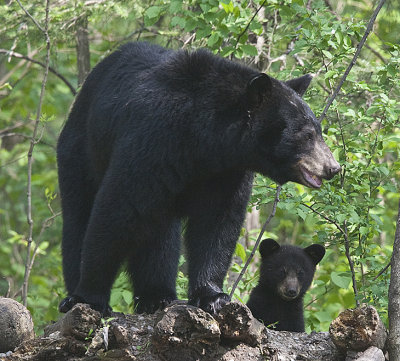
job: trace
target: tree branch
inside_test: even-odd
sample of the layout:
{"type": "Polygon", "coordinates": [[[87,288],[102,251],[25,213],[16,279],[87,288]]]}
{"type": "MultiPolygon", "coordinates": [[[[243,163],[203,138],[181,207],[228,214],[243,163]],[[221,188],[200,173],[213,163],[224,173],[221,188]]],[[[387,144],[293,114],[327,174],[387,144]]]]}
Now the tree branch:
{"type": "Polygon", "coordinates": [[[229,296],[230,298],[231,299],[238,284],[242,278],[248,267],[255,254],[256,250],[257,250],[262,237],[268,225],[272,219],[275,215],[277,206],[277,204],[279,201],[279,197],[281,190],[282,186],[280,185],[276,188],[276,193],[271,213],[264,224],[259,234],[255,244],[252,251],[245,264],[235,282],[232,287],[232,289],[229,296]]]}
{"type": "Polygon", "coordinates": [[[28,206],[27,213],[27,220],[29,228],[27,240],[27,251],[26,256],[25,271],[22,289],[22,301],[25,306],[27,305],[28,282],[30,274],[31,252],[33,237],[33,223],[34,225],[32,214],[32,172],[33,154],[34,148],[37,143],[36,139],[40,122],[43,100],[49,71],[50,55],[50,48],[51,44],[48,32],[49,20],[49,0],[46,0],[45,17],[45,24],[43,29],[40,25],[29,13],[22,5],[19,0],[16,0],[21,8],[34,23],[43,34],[46,42],[46,57],[45,68],[36,115],[33,132],[27,156],[28,158],[27,202],[28,206]]]}
{"type": "Polygon", "coordinates": [[[347,77],[355,63],[368,36],[371,31],[376,18],[379,12],[384,4],[386,0],[381,0],[373,13],[367,26],[367,28],[360,42],[357,47],[357,49],[354,55],[352,60],[347,68],[340,81],[334,92],[328,101],[322,113],[319,118],[319,121],[322,121],[325,117],[327,112],[334,100],[337,96],[339,92],[347,77]]]}
{"type": "MultiPolygon", "coordinates": [[[[46,68],[46,64],[43,63],[27,56],[13,51],[10,51],[6,49],[0,49],[0,54],[6,54],[13,57],[26,60],[35,64],[39,65],[44,68],[46,68]]],[[[51,72],[64,82],[68,87],[73,95],[75,96],[77,92],[74,86],[61,74],[56,70],[50,66],[49,67],[49,71],[51,72]]]]}
{"type": "Polygon", "coordinates": [[[308,208],[313,212],[317,214],[326,220],[330,223],[336,226],[336,227],[342,234],[344,239],[345,251],[346,257],[348,261],[352,276],[352,286],[354,291],[355,297],[356,306],[359,307],[360,305],[358,298],[358,289],[356,281],[354,265],[354,263],[351,257],[350,252],[350,241],[348,237],[347,227],[345,222],[343,228],[334,220],[326,216],[320,212],[316,210],[311,206],[310,206],[305,203],[300,203],[303,205],[308,208]]]}

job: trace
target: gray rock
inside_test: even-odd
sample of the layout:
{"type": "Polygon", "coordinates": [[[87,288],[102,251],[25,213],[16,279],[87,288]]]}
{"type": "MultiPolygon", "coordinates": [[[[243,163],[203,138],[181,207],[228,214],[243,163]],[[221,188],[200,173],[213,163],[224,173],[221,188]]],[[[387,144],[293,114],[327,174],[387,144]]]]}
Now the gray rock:
{"type": "Polygon", "coordinates": [[[164,309],[156,326],[155,325],[152,341],[157,353],[162,355],[162,359],[174,361],[193,361],[210,357],[217,352],[220,339],[220,330],[217,322],[211,315],[196,307],[176,304],[164,309]]]}
{"type": "Polygon", "coordinates": [[[221,338],[225,341],[242,342],[251,346],[255,346],[260,343],[265,326],[252,316],[251,312],[247,306],[238,302],[231,302],[223,307],[220,312],[216,317],[221,331],[221,338]]]}
{"type": "Polygon", "coordinates": [[[34,327],[31,315],[27,308],[13,299],[0,297],[0,352],[5,353],[13,350],[24,341],[34,338],[34,327]]]}

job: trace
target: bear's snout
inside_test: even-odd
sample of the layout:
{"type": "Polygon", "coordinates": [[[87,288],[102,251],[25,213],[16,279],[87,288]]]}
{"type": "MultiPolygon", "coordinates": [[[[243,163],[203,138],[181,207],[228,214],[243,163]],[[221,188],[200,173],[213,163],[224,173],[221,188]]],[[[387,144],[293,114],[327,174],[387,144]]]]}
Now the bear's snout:
{"type": "Polygon", "coordinates": [[[290,272],[281,283],[278,288],[278,292],[281,298],[288,301],[292,300],[298,297],[300,293],[301,286],[296,274],[294,272],[290,272]]]}

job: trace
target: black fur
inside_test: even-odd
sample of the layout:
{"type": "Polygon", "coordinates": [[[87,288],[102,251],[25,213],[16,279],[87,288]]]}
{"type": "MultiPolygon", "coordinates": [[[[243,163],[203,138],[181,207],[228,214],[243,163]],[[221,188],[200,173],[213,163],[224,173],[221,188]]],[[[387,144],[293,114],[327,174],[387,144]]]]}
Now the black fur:
{"type": "Polygon", "coordinates": [[[283,331],[304,332],[303,303],[303,297],[310,286],[315,272],[315,267],[321,260],[325,254],[325,250],[323,246],[315,244],[303,249],[299,247],[291,246],[287,245],[281,246],[272,239],[265,239],[260,246],[261,259],[260,278],[258,285],[253,290],[247,305],[252,312],[254,317],[263,321],[266,326],[274,325],[276,330],[283,331]]]}
{"type": "MultiPolygon", "coordinates": [[[[286,84],[242,65],[218,57],[205,50],[190,52],[169,50],[145,43],[131,43],[125,45],[99,63],[88,76],[75,102],[58,142],[58,157],[59,179],[64,223],[62,248],[64,279],[69,296],[59,306],[64,313],[77,302],[83,300],[102,312],[107,312],[111,286],[121,265],[126,261],[132,280],[138,312],[153,312],[176,298],[175,284],[181,240],[181,220],[188,220],[185,235],[189,264],[189,302],[215,313],[229,300],[221,289],[243,221],[251,189],[254,171],[260,172],[281,183],[291,180],[302,182],[295,164],[309,151],[310,145],[299,140],[305,125],[321,135],[321,128],[311,111],[298,95],[286,84]]],[[[296,82],[296,88],[305,89],[311,80],[308,76],[296,82]]]]}

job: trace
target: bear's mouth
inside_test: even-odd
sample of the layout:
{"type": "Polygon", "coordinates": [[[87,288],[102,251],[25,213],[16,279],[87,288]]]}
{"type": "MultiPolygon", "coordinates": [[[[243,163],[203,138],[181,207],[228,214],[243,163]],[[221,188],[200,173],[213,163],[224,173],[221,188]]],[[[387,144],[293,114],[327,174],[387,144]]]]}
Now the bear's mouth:
{"type": "Polygon", "coordinates": [[[290,301],[295,300],[298,296],[298,294],[294,295],[295,296],[290,296],[286,294],[281,294],[281,298],[286,301],[290,301]]]}
{"type": "Polygon", "coordinates": [[[300,170],[301,175],[303,182],[303,184],[311,188],[315,188],[317,189],[321,187],[322,183],[322,178],[317,176],[318,175],[313,174],[307,169],[303,166],[301,164],[299,168],[300,170]]]}

